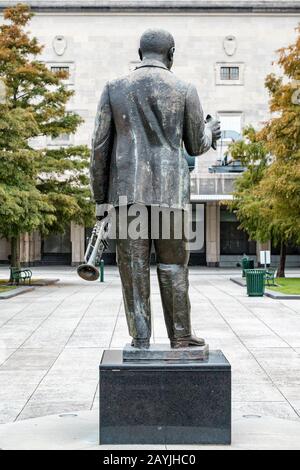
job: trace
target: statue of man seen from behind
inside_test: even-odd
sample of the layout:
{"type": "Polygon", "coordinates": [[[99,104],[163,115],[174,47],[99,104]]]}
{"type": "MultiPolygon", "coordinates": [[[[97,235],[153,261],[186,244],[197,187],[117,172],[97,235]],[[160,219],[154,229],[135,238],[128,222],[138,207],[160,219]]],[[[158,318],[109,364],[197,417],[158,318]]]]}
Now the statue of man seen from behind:
{"type": "Polygon", "coordinates": [[[183,82],[171,72],[175,47],[173,36],[164,30],[148,30],[141,36],[139,54],[141,62],[131,74],[107,83],[101,97],[96,118],[91,164],[91,180],[94,197],[97,204],[111,204],[119,214],[125,195],[127,210],[135,204],[143,207],[146,212],[148,225],[147,234],[137,238],[118,236],[122,227],[117,226],[116,248],[118,265],[121,279],[126,316],[133,347],[148,349],[151,335],[150,280],[150,255],[152,243],[155,249],[159,284],[166,327],[171,346],[175,348],[205,345],[205,340],[193,335],[191,330],[188,273],[189,250],[185,235],[175,237],[177,218],[171,215],[181,214],[189,202],[189,173],[184,151],[193,156],[198,156],[209,150],[220,137],[220,123],[212,118],[206,124],[196,89],[193,85],[183,82]],[[167,239],[162,234],[152,239],[151,230],[153,206],[160,208],[170,215],[170,235],[167,239]]]}

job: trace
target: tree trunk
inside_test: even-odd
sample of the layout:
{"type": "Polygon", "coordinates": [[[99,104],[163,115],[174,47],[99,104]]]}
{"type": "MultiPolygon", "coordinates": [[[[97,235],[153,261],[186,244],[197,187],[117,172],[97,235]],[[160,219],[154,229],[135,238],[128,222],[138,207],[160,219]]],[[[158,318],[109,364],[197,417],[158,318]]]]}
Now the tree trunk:
{"type": "Polygon", "coordinates": [[[284,278],[285,276],[285,272],[286,254],[286,244],[283,242],[281,242],[280,251],[280,258],[279,267],[277,273],[277,277],[281,277],[284,278]]]}
{"type": "Polygon", "coordinates": [[[11,258],[10,263],[11,267],[15,267],[20,268],[20,252],[19,254],[20,238],[18,237],[12,237],[11,240],[11,258]]]}

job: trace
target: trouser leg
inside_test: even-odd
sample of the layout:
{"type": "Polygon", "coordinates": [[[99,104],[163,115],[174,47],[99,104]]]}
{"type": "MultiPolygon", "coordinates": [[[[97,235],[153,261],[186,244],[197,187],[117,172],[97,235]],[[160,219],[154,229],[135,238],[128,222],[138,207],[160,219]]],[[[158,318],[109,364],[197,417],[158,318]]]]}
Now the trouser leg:
{"type": "Polygon", "coordinates": [[[159,263],[157,269],[161,295],[165,321],[169,338],[174,339],[180,338],[191,335],[190,306],[188,291],[188,267],[176,265],[159,263]]]}
{"type": "MultiPolygon", "coordinates": [[[[117,230],[117,238],[116,242],[117,256],[117,261],[122,284],[122,288],[126,317],[130,336],[135,339],[149,339],[151,335],[151,318],[150,295],[150,256],[151,242],[150,238],[133,240],[128,237],[125,239],[119,239],[117,230]]],[[[130,223],[130,217],[127,222],[130,223]]]]}
{"type": "Polygon", "coordinates": [[[155,248],[157,260],[157,270],[163,309],[165,321],[169,338],[173,339],[191,336],[190,303],[188,289],[189,289],[188,274],[188,266],[189,254],[188,247],[183,234],[181,239],[173,239],[174,235],[174,229],[172,223],[176,223],[176,219],[172,219],[171,224],[170,240],[161,238],[155,240],[155,248]]]}

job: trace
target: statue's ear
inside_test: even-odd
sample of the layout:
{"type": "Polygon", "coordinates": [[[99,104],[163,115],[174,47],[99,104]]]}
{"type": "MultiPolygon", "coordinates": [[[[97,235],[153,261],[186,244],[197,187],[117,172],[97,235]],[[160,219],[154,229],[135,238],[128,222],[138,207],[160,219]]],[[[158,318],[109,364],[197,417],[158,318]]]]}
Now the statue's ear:
{"type": "Polygon", "coordinates": [[[141,62],[143,59],[142,52],[140,48],[139,47],[138,52],[141,62]]]}
{"type": "Polygon", "coordinates": [[[168,58],[171,62],[173,59],[174,54],[175,50],[175,47],[171,47],[168,52],[168,58]]]}

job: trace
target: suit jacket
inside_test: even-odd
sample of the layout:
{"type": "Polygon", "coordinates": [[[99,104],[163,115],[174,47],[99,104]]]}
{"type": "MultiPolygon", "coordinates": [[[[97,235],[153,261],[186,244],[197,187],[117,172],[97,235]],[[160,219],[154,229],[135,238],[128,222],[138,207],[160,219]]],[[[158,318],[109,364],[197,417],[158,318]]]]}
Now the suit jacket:
{"type": "Polygon", "coordinates": [[[211,131],[205,128],[203,113],[195,87],[180,80],[159,61],[143,61],[130,75],[106,83],[97,111],[91,161],[91,182],[93,194],[97,203],[109,203],[118,207],[120,196],[126,196],[126,204],[137,203],[175,208],[183,208],[189,201],[189,170],[184,154],[184,146],[189,154],[195,156],[206,152],[210,147],[212,142],[211,131]]]}

